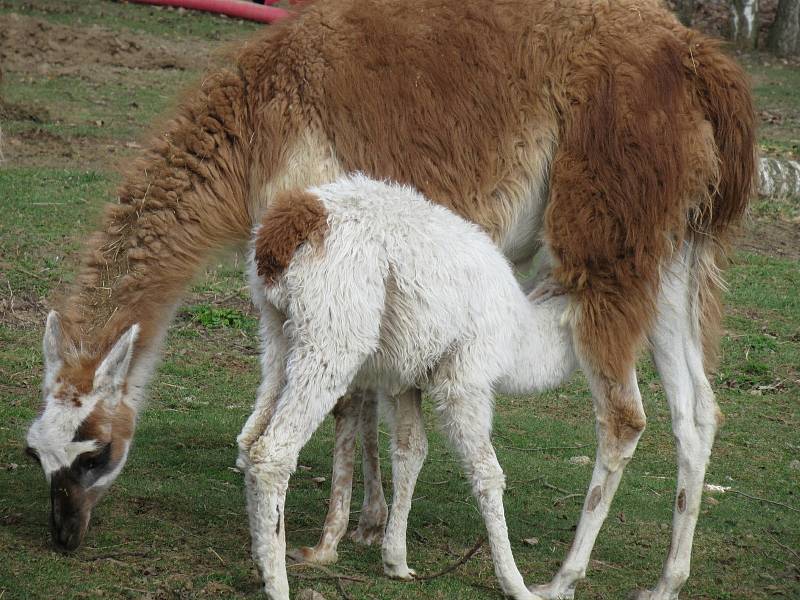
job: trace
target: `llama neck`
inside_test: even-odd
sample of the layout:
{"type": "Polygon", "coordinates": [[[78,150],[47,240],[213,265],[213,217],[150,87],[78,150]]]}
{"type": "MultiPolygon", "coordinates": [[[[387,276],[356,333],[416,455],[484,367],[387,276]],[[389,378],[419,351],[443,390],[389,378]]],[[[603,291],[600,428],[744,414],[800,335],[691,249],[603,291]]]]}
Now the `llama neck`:
{"type": "Polygon", "coordinates": [[[517,394],[532,393],[554,388],[566,381],[577,367],[570,328],[562,323],[562,318],[568,307],[568,296],[555,296],[543,301],[532,301],[520,292],[517,310],[517,326],[514,332],[514,358],[513,367],[503,383],[504,391],[517,394]]]}
{"type": "Polygon", "coordinates": [[[69,336],[82,354],[102,356],[126,329],[137,322],[141,328],[133,364],[157,347],[185,289],[205,264],[212,253],[234,242],[248,239],[251,225],[246,205],[247,144],[238,133],[245,131],[243,85],[237,76],[223,71],[206,80],[200,90],[180,107],[178,114],[167,126],[166,133],[157,139],[129,169],[118,191],[118,204],[108,205],[100,228],[93,236],[84,255],[76,284],[63,312],[69,336]]]}

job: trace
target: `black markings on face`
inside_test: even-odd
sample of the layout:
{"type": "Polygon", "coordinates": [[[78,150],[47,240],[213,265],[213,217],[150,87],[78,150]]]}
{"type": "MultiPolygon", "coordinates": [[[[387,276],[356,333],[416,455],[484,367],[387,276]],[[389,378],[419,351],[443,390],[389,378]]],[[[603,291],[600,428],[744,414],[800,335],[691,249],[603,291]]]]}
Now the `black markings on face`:
{"type": "Polygon", "coordinates": [[[81,454],[76,460],[80,470],[84,472],[89,471],[102,470],[108,465],[111,455],[111,443],[107,443],[96,450],[91,452],[81,454]]]}
{"type": "Polygon", "coordinates": [[[32,448],[28,446],[26,446],[24,451],[26,455],[27,455],[36,462],[41,465],[41,461],[37,451],[32,448]]]}
{"type": "Polygon", "coordinates": [[[99,479],[110,470],[111,449],[111,443],[106,443],[95,450],[81,454],[72,463],[69,468],[69,472],[72,479],[85,489],[89,488],[99,479]]]}

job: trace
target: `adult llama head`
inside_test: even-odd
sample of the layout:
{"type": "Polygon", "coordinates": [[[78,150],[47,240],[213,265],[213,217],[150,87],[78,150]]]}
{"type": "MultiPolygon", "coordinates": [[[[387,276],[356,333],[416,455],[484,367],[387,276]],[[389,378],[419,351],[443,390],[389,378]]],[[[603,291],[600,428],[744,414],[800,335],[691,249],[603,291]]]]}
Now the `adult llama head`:
{"type": "Polygon", "coordinates": [[[121,471],[127,458],[135,422],[134,398],[136,390],[129,377],[139,329],[137,323],[128,328],[103,356],[93,357],[70,345],[64,334],[60,318],[54,310],[48,316],[43,342],[44,372],[42,410],[27,432],[26,452],[39,463],[50,486],[51,506],[50,522],[54,544],[61,550],[74,550],[80,545],[87,530],[93,507],[121,471]]]}

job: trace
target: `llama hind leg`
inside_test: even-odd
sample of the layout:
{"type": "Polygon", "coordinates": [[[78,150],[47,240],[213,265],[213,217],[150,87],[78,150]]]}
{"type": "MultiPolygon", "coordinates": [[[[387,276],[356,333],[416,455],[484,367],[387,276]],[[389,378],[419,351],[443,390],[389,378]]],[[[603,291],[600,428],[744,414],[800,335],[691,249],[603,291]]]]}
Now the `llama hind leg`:
{"type": "Polygon", "coordinates": [[[237,438],[239,453],[237,461],[237,467],[245,473],[249,465],[249,451],[251,446],[263,433],[270,419],[275,402],[285,383],[285,363],[289,342],[283,330],[285,316],[269,303],[261,302],[260,335],[262,342],[261,364],[262,376],[254,407],[246,422],[237,438]]]}
{"type": "Polygon", "coordinates": [[[393,433],[392,444],[392,462],[393,502],[382,545],[382,556],[385,573],[390,577],[402,579],[411,579],[417,574],[407,565],[407,524],[415,485],[426,456],[428,447],[421,414],[421,392],[417,389],[411,389],[390,401],[390,410],[393,433]]]}
{"type": "Polygon", "coordinates": [[[635,371],[632,367],[624,384],[614,383],[593,371],[589,365],[583,364],[595,400],[596,428],[598,442],[595,465],[572,546],[566,558],[558,572],[549,584],[533,586],[529,589],[540,596],[550,599],[570,599],[574,597],[575,587],[584,576],[597,535],[608,514],[610,506],[626,465],[632,457],[645,424],[645,417],[637,384],[635,371]]]}
{"type": "Polygon", "coordinates": [[[335,418],[335,438],[329,507],[319,542],[313,547],[303,547],[289,551],[287,555],[295,560],[325,565],[335,563],[338,559],[337,546],[347,530],[352,492],[354,449],[358,423],[362,405],[362,397],[360,393],[354,393],[341,398],[332,412],[335,418]]]}
{"type": "Polygon", "coordinates": [[[689,575],[694,532],[699,513],[703,483],[717,427],[719,413],[710,384],[704,371],[702,344],[691,308],[689,286],[691,276],[683,264],[675,264],[663,277],[658,319],[651,337],[655,364],[662,381],[671,412],[673,431],[676,440],[678,465],[677,486],[673,516],[672,539],[660,579],[654,589],[638,593],[639,600],[675,600],[689,575]]]}
{"type": "Polygon", "coordinates": [[[496,456],[491,440],[492,410],[493,403],[490,389],[476,388],[455,394],[446,393],[440,397],[438,393],[433,393],[444,431],[453,447],[457,450],[485,523],[496,575],[504,594],[516,600],[539,600],[540,596],[530,592],[526,587],[514,560],[509,539],[502,498],[505,485],[505,476],[496,456]]]}
{"type": "Polygon", "coordinates": [[[381,475],[378,439],[378,399],[376,391],[364,391],[363,402],[359,422],[359,428],[361,436],[363,463],[364,497],[357,527],[350,536],[353,541],[367,545],[383,540],[388,514],[388,509],[384,494],[381,475]]]}

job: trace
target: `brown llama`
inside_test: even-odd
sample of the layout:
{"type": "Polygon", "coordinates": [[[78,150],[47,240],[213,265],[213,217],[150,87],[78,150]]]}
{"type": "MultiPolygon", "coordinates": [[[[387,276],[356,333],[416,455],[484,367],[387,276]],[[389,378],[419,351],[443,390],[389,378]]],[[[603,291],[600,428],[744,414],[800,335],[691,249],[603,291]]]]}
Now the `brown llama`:
{"type": "MultiPolygon", "coordinates": [[[[703,351],[683,346],[656,367],[664,381],[678,443],[678,472],[671,546],[658,584],[639,598],[674,599],[687,578],[704,474],[717,425],[718,410],[703,370],[713,367],[721,316],[719,271],[732,228],[746,210],[755,171],[754,113],[746,77],[713,41],[684,27],[655,0],[594,1],[482,0],[318,0],[296,18],[276,25],[244,45],[232,67],[208,75],[129,170],[86,251],[72,295],[48,319],[44,340],[44,409],[27,434],[28,451],[40,460],[51,487],[53,539],[58,546],[72,550],[82,542],[94,504],[121,471],[164,333],[189,282],[217,249],[245,241],[278,192],[329,182],[351,171],[406,184],[485,229],[510,260],[521,265],[542,248],[550,258],[553,279],[570,295],[569,321],[577,355],[590,383],[597,421],[597,458],[574,544],[552,583],[531,588],[530,598],[572,597],[621,477],[646,424],[634,366],[655,319],[662,272],[687,244],[692,278],[693,333],[703,351]],[[671,360],[691,362],[691,377],[676,378],[671,360]]],[[[283,599],[289,591],[269,587],[276,574],[264,572],[268,595],[283,599]]],[[[253,430],[268,425],[269,410],[253,430]]],[[[258,480],[253,498],[265,492],[258,480]]],[[[258,398],[274,392],[261,387],[258,398]]]]}

